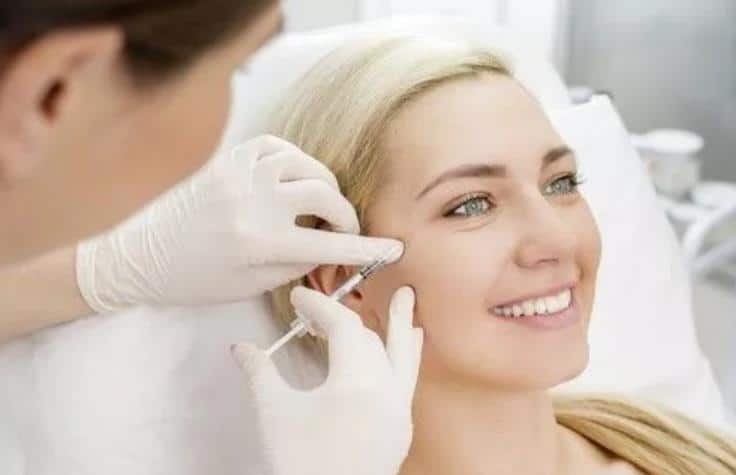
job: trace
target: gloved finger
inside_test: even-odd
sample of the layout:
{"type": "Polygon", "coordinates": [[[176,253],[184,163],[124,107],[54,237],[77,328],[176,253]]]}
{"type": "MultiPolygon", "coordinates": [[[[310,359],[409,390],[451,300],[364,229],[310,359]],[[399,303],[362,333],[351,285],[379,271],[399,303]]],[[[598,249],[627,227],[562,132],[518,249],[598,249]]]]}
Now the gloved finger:
{"type": "Polygon", "coordinates": [[[255,183],[272,184],[308,179],[322,180],[335,190],[340,190],[336,177],[325,165],[301,151],[296,151],[281,151],[274,154],[264,156],[258,161],[253,169],[253,179],[255,183]]]}
{"type": "Polygon", "coordinates": [[[297,216],[303,215],[314,216],[322,219],[331,225],[331,229],[336,232],[356,234],[360,232],[360,227],[357,215],[353,206],[341,193],[320,180],[306,179],[279,185],[279,191],[289,203],[297,216]]]}
{"type": "Polygon", "coordinates": [[[412,390],[416,380],[418,367],[417,356],[417,330],[423,335],[420,329],[415,329],[413,323],[415,296],[413,289],[407,286],[397,290],[392,297],[389,308],[389,318],[386,345],[387,353],[399,381],[406,384],[407,388],[412,390]]]}
{"type": "Polygon", "coordinates": [[[329,339],[340,332],[356,332],[364,329],[359,316],[350,309],[339,302],[320,292],[303,286],[296,286],[291,290],[290,300],[296,312],[308,320],[321,338],[329,339]]]}
{"type": "Polygon", "coordinates": [[[369,330],[364,327],[358,315],[340,303],[319,292],[303,287],[295,287],[291,293],[291,303],[302,317],[307,319],[316,330],[318,334],[328,340],[328,354],[330,375],[358,374],[367,370],[366,365],[370,360],[366,354],[371,345],[368,336],[369,330]]]}
{"type": "Polygon", "coordinates": [[[281,152],[295,150],[299,150],[294,145],[280,138],[270,135],[264,135],[248,140],[232,147],[226,155],[226,159],[218,161],[217,164],[227,170],[233,165],[247,172],[248,181],[244,183],[240,184],[246,190],[250,190],[253,186],[253,176],[259,162],[263,157],[272,156],[281,152]]]}
{"type": "Polygon", "coordinates": [[[236,160],[242,160],[257,161],[263,157],[275,154],[282,151],[300,151],[300,149],[290,142],[273,135],[265,134],[243,142],[231,148],[229,154],[228,158],[236,160]]]}
{"type": "Polygon", "coordinates": [[[275,261],[283,263],[305,263],[325,265],[365,265],[384,258],[390,263],[395,261],[403,254],[403,243],[397,240],[385,238],[378,238],[295,226],[288,238],[279,243],[278,256],[275,256],[275,261]]]}
{"type": "Polygon", "coordinates": [[[287,394],[293,390],[283,379],[271,358],[262,350],[251,344],[245,343],[239,343],[232,346],[231,351],[238,365],[244,372],[248,383],[254,393],[256,398],[262,401],[273,401],[276,397],[283,398],[287,394]]]}

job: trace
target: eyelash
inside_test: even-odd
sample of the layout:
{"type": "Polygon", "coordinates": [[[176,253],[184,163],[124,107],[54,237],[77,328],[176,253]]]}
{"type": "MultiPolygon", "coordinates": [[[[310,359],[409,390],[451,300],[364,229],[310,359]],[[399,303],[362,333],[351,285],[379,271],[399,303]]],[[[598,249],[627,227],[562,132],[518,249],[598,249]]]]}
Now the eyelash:
{"type": "Polygon", "coordinates": [[[579,172],[574,173],[570,173],[556,179],[551,183],[545,187],[545,195],[547,189],[553,187],[553,186],[566,180],[569,182],[569,189],[566,191],[562,191],[558,194],[564,195],[576,193],[578,191],[578,187],[583,184],[585,180],[579,172]]]}
{"type": "MultiPolygon", "coordinates": [[[[546,195],[567,195],[577,193],[580,185],[585,181],[579,173],[570,173],[554,180],[553,182],[546,186],[543,193],[546,195]],[[549,190],[556,185],[567,181],[568,188],[557,192],[549,190]]],[[[457,218],[479,216],[475,214],[462,214],[457,212],[461,207],[466,207],[471,203],[478,202],[483,199],[488,205],[481,213],[485,213],[496,207],[491,201],[489,195],[485,194],[472,194],[465,197],[461,203],[444,214],[444,217],[453,218],[457,218]]]]}
{"type": "Polygon", "coordinates": [[[490,200],[488,194],[473,194],[466,196],[464,200],[458,205],[454,207],[443,215],[445,216],[443,217],[454,218],[470,217],[473,215],[467,214],[462,214],[457,212],[460,208],[468,206],[468,204],[476,202],[483,200],[487,203],[487,207],[485,211],[492,209],[494,205],[490,200]]]}

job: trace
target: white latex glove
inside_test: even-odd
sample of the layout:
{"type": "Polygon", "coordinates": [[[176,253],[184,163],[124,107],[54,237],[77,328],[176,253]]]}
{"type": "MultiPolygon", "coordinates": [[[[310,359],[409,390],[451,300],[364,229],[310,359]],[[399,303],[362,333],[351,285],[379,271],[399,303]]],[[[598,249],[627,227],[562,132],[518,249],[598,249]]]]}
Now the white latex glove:
{"type": "Polygon", "coordinates": [[[253,296],[302,276],[320,264],[365,265],[401,245],[399,241],[358,236],[359,226],[354,208],[340,193],[336,178],[325,166],[290,143],[272,136],[262,136],[236,147],[229,156],[212,162],[188,180],[168,192],[135,217],[108,233],[79,244],[77,251],[77,279],[80,290],[87,303],[97,312],[113,311],[136,305],[186,305],[229,302],[253,296]],[[301,215],[314,215],[328,222],[336,232],[304,228],[296,225],[294,220],[301,215]]]}
{"type": "Polygon", "coordinates": [[[245,372],[253,393],[268,459],[277,475],[396,475],[408,452],[412,437],[411,406],[420,363],[423,338],[422,330],[412,327],[414,294],[411,288],[403,287],[394,294],[390,306],[390,321],[385,348],[377,334],[363,326],[360,317],[346,307],[322,294],[302,287],[292,290],[291,300],[297,311],[323,331],[329,342],[329,373],[325,382],[316,389],[305,391],[293,389],[282,379],[271,359],[261,350],[249,344],[237,344],[232,351],[245,372]]]}

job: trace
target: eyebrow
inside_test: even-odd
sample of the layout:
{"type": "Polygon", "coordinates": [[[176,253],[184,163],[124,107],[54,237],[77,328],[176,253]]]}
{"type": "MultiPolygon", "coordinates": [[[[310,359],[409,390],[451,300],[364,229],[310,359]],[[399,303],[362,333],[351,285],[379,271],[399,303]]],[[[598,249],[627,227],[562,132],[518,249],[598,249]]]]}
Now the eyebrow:
{"type": "MultiPolygon", "coordinates": [[[[494,177],[500,178],[507,176],[507,170],[505,166],[501,165],[475,164],[467,164],[446,171],[426,185],[422,191],[416,196],[415,200],[420,199],[430,191],[441,184],[454,179],[465,178],[494,177]]],[[[550,149],[542,158],[541,170],[543,170],[551,164],[568,155],[572,155],[572,151],[568,146],[564,145],[550,149]]]]}

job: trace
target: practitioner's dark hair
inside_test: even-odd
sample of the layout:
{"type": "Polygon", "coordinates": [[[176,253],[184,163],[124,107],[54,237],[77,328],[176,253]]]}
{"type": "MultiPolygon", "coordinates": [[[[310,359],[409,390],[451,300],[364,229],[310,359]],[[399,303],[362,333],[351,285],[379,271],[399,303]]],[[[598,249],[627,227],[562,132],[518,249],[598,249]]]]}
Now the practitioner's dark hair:
{"type": "Polygon", "coordinates": [[[159,80],[186,66],[206,51],[224,41],[231,35],[245,28],[277,0],[4,0],[0,6],[0,54],[6,59],[35,39],[53,31],[76,27],[100,25],[117,25],[124,34],[124,58],[135,79],[159,80]]]}

